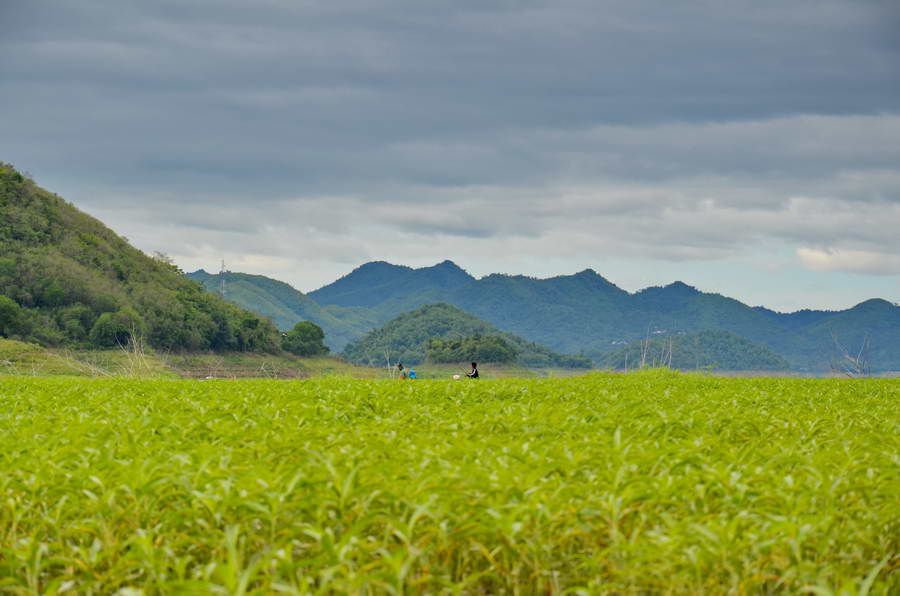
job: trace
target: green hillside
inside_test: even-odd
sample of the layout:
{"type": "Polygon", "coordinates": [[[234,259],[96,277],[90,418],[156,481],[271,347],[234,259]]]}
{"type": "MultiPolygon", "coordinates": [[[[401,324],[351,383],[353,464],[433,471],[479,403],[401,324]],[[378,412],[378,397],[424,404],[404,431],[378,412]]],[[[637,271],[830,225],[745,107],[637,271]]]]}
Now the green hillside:
{"type": "Polygon", "coordinates": [[[321,306],[309,297],[288,284],[264,276],[230,272],[211,274],[201,269],[186,276],[199,282],[212,293],[220,293],[221,283],[224,277],[226,288],[226,301],[271,318],[278,328],[284,330],[291,329],[298,321],[312,321],[325,331],[325,342],[334,352],[339,352],[351,341],[383,322],[375,318],[373,312],[365,308],[335,307],[321,306]]]}
{"type": "Polygon", "coordinates": [[[609,350],[611,341],[622,337],[622,327],[629,325],[628,308],[630,295],[589,269],[574,275],[540,279],[530,277],[495,274],[456,289],[447,301],[495,325],[559,351],[570,353],[584,351],[596,356],[609,350]]]}
{"type": "Polygon", "coordinates": [[[226,300],[239,306],[270,317],[280,329],[289,329],[298,321],[308,320],[317,324],[325,331],[325,343],[335,352],[340,352],[352,341],[401,314],[430,303],[438,302],[455,286],[474,279],[450,261],[446,261],[435,266],[416,269],[379,262],[368,263],[323,289],[305,294],[285,283],[264,276],[232,272],[212,274],[202,270],[186,274],[190,278],[203,284],[211,292],[219,294],[223,276],[226,283],[226,300]]]}
{"type": "MultiPolygon", "coordinates": [[[[828,370],[836,354],[832,332],[849,351],[857,350],[869,338],[872,370],[900,370],[900,307],[883,300],[871,300],[844,311],[833,312],[804,310],[793,313],[777,313],[768,309],[751,307],[737,300],[714,293],[705,293],[679,281],[662,287],[653,287],[631,294],[614,285],[591,269],[576,274],[545,279],[496,274],[479,279],[457,278],[455,287],[441,289],[433,284],[421,293],[403,296],[394,294],[383,302],[368,301],[376,320],[385,320],[411,305],[439,301],[454,305],[498,327],[544,345],[559,352],[587,354],[599,361],[625,344],[644,338],[648,332],[692,334],[712,330],[725,330],[765,346],[786,359],[794,370],[828,370]]],[[[363,266],[339,280],[341,286],[362,294],[367,283],[380,286],[401,275],[414,275],[416,271],[383,263],[373,268],[363,266]]],[[[331,299],[332,287],[327,286],[309,295],[318,300],[331,299]]]]}
{"type": "Polygon", "coordinates": [[[159,349],[279,351],[279,332],[269,320],[232,305],[203,290],[200,285],[188,279],[164,257],[153,259],[135,248],[96,219],[40,187],[7,164],[0,165],[0,336],[54,346],[111,346],[128,342],[133,335],[139,335],[150,345],[159,349]]]}
{"type": "Polygon", "coordinates": [[[438,303],[424,306],[399,316],[347,346],[343,354],[351,361],[371,365],[382,365],[388,362],[401,362],[409,364],[417,364],[424,361],[430,342],[436,340],[464,340],[473,338],[500,339],[514,349],[516,362],[530,366],[551,366],[590,367],[591,363],[587,358],[559,354],[545,347],[512,334],[503,332],[492,325],[451,305],[438,303]]]}
{"type": "Polygon", "coordinates": [[[539,280],[522,276],[493,275],[457,289],[449,298],[449,302],[492,323],[557,350],[567,352],[584,351],[599,360],[625,343],[644,338],[648,332],[673,333],[695,333],[706,330],[723,329],[765,344],[779,353],[798,355],[798,365],[807,363],[799,358],[806,345],[805,338],[783,327],[780,323],[736,300],[716,294],[703,293],[681,282],[650,288],[631,294],[617,287],[591,269],[572,275],[539,280]]]}
{"type": "Polygon", "coordinates": [[[804,326],[803,331],[811,345],[820,346],[826,345],[830,347],[829,352],[833,358],[839,357],[839,351],[833,346],[837,340],[850,354],[857,355],[867,341],[870,349],[864,355],[869,361],[874,370],[900,370],[900,308],[884,300],[872,299],[859,304],[848,310],[831,313],[804,326]]]}
{"type": "Polygon", "coordinates": [[[790,365],[786,360],[765,346],[750,341],[731,332],[719,330],[708,330],[696,334],[659,336],[643,341],[637,341],[608,355],[603,361],[606,366],[617,369],[639,368],[643,364],[649,367],[665,366],[685,370],[708,368],[731,370],[788,370],[790,365]]]}

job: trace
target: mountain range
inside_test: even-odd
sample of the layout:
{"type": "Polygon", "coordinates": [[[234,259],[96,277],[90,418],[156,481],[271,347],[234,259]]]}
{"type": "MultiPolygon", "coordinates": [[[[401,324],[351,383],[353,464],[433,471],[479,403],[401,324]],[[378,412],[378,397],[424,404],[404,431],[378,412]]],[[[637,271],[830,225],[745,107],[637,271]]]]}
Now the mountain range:
{"type": "MultiPolygon", "coordinates": [[[[241,306],[268,315],[275,302],[281,319],[274,319],[283,328],[305,318],[322,326],[331,349],[339,352],[351,340],[409,310],[437,302],[449,303],[503,330],[563,353],[584,354],[601,363],[613,351],[642,338],[723,330],[764,345],[787,360],[793,370],[827,370],[834,358],[840,356],[836,343],[855,354],[868,339],[870,363],[874,369],[900,369],[900,307],[885,300],[871,299],[843,311],[804,310],[784,314],[761,307],[752,307],[732,298],[705,292],[682,282],[628,293],[589,268],[578,273],[542,279],[518,275],[494,274],[476,279],[450,260],[418,269],[379,261],[366,263],[336,281],[306,295],[283,283],[276,294],[267,289],[266,277],[226,273],[226,280],[239,279],[256,288],[227,297],[241,306]]],[[[188,275],[214,290],[220,280],[219,275],[200,271],[188,275]]]]}
{"type": "MultiPolygon", "coordinates": [[[[44,344],[83,347],[116,346],[136,332],[153,347],[170,350],[229,350],[278,351],[280,340],[276,327],[285,330],[304,319],[322,326],[329,346],[336,352],[402,314],[429,304],[444,303],[457,307],[498,330],[544,346],[557,353],[589,356],[598,365],[609,361],[609,355],[636,341],[721,330],[770,348],[796,370],[827,370],[836,357],[864,353],[872,370],[900,370],[900,307],[885,300],[870,299],[844,311],[803,310],[784,314],[697,289],[681,282],[629,293],[590,269],[570,275],[541,279],[519,275],[495,274],[476,279],[450,260],[420,269],[378,261],[364,264],[334,282],[305,295],[289,285],[264,276],[229,272],[213,275],[202,270],[187,275],[200,283],[189,282],[165,256],[148,257],[101,223],[35,183],[6,163],[0,165],[0,335],[44,344]],[[216,296],[224,280],[226,301],[216,296]]],[[[690,344],[695,354],[705,353],[695,342],[713,340],[706,334],[690,344]]],[[[729,346],[744,345],[729,338],[729,346]]]]}

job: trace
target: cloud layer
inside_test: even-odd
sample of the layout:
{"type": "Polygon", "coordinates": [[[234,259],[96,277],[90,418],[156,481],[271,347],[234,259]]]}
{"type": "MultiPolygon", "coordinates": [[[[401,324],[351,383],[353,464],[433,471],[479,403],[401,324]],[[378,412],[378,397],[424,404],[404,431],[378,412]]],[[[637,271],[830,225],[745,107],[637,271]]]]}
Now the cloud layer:
{"type": "MultiPolygon", "coordinates": [[[[476,273],[504,270],[527,273],[570,272],[585,264],[623,272],[627,265],[677,275],[679,265],[722,262],[738,268],[796,267],[825,276],[838,272],[857,273],[860,296],[899,289],[871,276],[897,275],[900,251],[900,71],[899,12],[894,2],[831,0],[742,3],[705,1],[623,0],[376,2],[190,0],[154,2],[94,0],[63,4],[37,0],[0,6],[0,51],[11,58],[0,63],[0,99],[5,114],[0,157],[34,173],[38,180],[124,233],[143,249],[168,251],[184,268],[212,267],[224,256],[234,268],[269,274],[311,290],[370,258],[424,265],[451,257],[476,273]]],[[[815,299],[829,307],[847,298],[836,288],[847,280],[820,277],[825,288],[815,299]]],[[[800,291],[769,285],[755,295],[779,307],[779,291],[800,291]]],[[[743,298],[750,289],[737,279],[723,290],[743,298]]]]}

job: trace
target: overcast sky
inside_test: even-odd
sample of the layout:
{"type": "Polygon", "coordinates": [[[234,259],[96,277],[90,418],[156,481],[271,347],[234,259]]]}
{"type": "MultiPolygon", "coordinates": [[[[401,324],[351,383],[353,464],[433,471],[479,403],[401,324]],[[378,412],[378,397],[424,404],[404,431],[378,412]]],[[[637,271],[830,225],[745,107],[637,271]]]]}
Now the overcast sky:
{"type": "Polygon", "coordinates": [[[845,308],[872,296],[900,302],[900,6],[895,0],[434,0],[80,0],[76,1],[0,0],[0,157],[112,227],[146,252],[167,252],[184,270],[217,270],[223,257],[231,270],[265,274],[311,291],[371,259],[420,266],[451,259],[478,277],[495,271],[549,277],[590,267],[627,290],[679,280],[773,309],[845,308]]]}

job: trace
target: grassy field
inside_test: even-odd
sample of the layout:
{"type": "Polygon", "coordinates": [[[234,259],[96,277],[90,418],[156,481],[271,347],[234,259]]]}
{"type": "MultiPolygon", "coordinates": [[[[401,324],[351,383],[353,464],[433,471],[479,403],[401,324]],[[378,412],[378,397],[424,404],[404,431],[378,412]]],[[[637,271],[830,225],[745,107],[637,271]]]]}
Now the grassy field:
{"type": "Polygon", "coordinates": [[[360,378],[375,378],[388,375],[385,371],[355,365],[334,357],[302,358],[286,353],[276,355],[244,352],[216,353],[161,353],[150,350],[117,349],[103,350],[79,350],[49,349],[36,345],[0,338],[0,375],[105,377],[182,378],[307,378],[317,376],[338,376],[360,378]]]}
{"type": "Polygon", "coordinates": [[[56,375],[97,377],[106,376],[178,376],[168,369],[160,360],[149,356],[145,358],[136,359],[123,350],[91,351],[52,350],[33,344],[0,338],[0,375],[58,376],[56,375]]]}
{"type": "MultiPolygon", "coordinates": [[[[276,355],[244,352],[214,353],[164,353],[123,349],[97,350],[79,350],[49,349],[33,344],[0,338],[0,375],[154,378],[217,378],[221,379],[258,378],[302,379],[311,377],[332,376],[361,379],[388,379],[396,372],[385,367],[375,368],[354,364],[333,356],[305,358],[286,353],[276,355]]],[[[532,378],[582,375],[590,371],[583,369],[529,369],[513,364],[485,364],[480,367],[482,374],[491,378],[532,378]]],[[[467,370],[464,365],[427,364],[415,367],[420,379],[448,379],[467,370]]]]}
{"type": "Polygon", "coordinates": [[[729,594],[899,594],[900,586],[900,382],[888,380],[729,379],[651,372],[564,379],[394,382],[341,379],[224,381],[1,377],[0,390],[0,594],[314,593],[729,594]]]}

